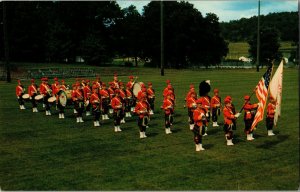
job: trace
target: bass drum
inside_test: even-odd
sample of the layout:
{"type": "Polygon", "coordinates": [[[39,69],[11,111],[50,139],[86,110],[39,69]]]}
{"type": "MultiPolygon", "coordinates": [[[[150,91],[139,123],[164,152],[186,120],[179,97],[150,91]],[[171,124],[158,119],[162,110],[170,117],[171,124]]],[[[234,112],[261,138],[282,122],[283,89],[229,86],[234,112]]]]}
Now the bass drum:
{"type": "Polygon", "coordinates": [[[142,87],[141,89],[143,83],[144,84],[143,82],[136,82],[133,86],[133,93],[135,96],[136,98],[137,96],[139,91],[141,91],[142,87]]]}
{"type": "Polygon", "coordinates": [[[60,105],[62,105],[64,107],[70,102],[67,102],[71,100],[71,91],[69,90],[63,91],[65,90],[60,90],[58,93],[58,98],[60,105]]]}

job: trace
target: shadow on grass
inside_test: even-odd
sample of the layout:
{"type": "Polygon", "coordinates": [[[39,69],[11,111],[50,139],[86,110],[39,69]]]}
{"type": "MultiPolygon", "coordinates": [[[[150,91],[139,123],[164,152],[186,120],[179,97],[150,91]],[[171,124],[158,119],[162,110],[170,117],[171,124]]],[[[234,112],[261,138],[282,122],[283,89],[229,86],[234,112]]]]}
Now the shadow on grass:
{"type": "Polygon", "coordinates": [[[267,149],[271,148],[276,145],[285,141],[289,138],[289,135],[280,135],[276,136],[273,136],[271,137],[275,139],[276,137],[276,140],[268,141],[266,141],[262,144],[256,147],[257,148],[267,149]]]}
{"type": "Polygon", "coordinates": [[[214,144],[203,144],[203,146],[205,149],[209,149],[213,148],[214,144]]]}

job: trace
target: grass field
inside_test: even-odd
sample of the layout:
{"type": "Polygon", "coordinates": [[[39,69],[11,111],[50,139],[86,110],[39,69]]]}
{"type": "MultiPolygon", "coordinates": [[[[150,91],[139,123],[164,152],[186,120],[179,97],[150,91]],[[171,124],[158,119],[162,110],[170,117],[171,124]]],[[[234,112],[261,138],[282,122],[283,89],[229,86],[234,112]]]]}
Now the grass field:
{"type": "MultiPolygon", "coordinates": [[[[249,44],[246,42],[230,42],[228,46],[229,50],[229,51],[225,59],[238,59],[242,56],[249,57],[249,51],[248,53],[249,48],[249,44]]],[[[283,52],[283,56],[285,57],[289,57],[290,56],[289,53],[290,50],[295,50],[298,48],[294,45],[292,45],[292,42],[288,42],[284,41],[285,42],[281,42],[280,45],[279,51],[283,52]]]]}
{"type": "MultiPolygon", "coordinates": [[[[258,73],[253,70],[165,70],[166,75],[161,78],[159,69],[138,69],[144,70],[139,80],[145,82],[152,81],[157,97],[155,114],[150,121],[150,127],[147,131],[148,138],[140,140],[135,117],[127,120],[126,124],[121,125],[123,132],[117,134],[113,132],[113,120],[104,121],[103,126],[99,128],[94,128],[92,117],[84,117],[85,123],[77,125],[71,108],[66,111],[66,119],[59,119],[56,110],[52,108],[53,116],[45,116],[40,104],[38,113],[31,113],[30,103],[26,103],[27,110],[20,111],[15,97],[15,82],[10,84],[0,81],[0,135],[0,186],[2,190],[295,190],[299,189],[299,94],[298,71],[294,69],[288,69],[284,71],[282,114],[278,127],[274,129],[276,136],[270,137],[266,136],[266,130],[264,121],[260,123],[254,135],[256,139],[251,142],[246,141],[243,131],[243,122],[241,116],[238,120],[238,126],[234,136],[234,146],[226,146],[222,127],[216,128],[209,127],[208,136],[204,137],[203,144],[205,151],[195,152],[193,137],[187,122],[187,111],[183,108],[184,98],[191,82],[197,86],[201,80],[211,79],[212,88],[219,88],[221,97],[231,95],[238,111],[242,105],[244,94],[250,94],[265,71],[263,69],[258,73]],[[177,104],[175,111],[175,122],[173,128],[173,134],[168,135],[164,134],[164,126],[163,113],[159,108],[162,102],[162,91],[165,86],[165,79],[170,79],[175,89],[177,104]]],[[[111,81],[112,75],[101,78],[106,82],[111,81]]],[[[127,76],[120,76],[121,81],[127,81],[127,76]]],[[[67,83],[72,84],[75,79],[66,79],[67,83]]],[[[29,80],[23,83],[28,86],[29,80]]],[[[219,124],[224,120],[221,116],[219,124]]]]}

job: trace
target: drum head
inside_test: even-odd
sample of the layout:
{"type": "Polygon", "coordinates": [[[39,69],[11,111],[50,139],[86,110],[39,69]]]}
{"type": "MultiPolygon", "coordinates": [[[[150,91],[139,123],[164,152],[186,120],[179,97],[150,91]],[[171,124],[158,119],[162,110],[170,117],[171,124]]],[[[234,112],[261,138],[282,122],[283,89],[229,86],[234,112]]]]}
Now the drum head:
{"type": "Polygon", "coordinates": [[[21,97],[24,99],[29,99],[30,98],[29,94],[25,94],[21,97]]]}
{"type": "Polygon", "coordinates": [[[133,87],[133,93],[135,96],[136,98],[137,96],[139,91],[141,91],[141,84],[140,83],[142,82],[138,82],[134,84],[133,87]]]}
{"type": "Polygon", "coordinates": [[[86,108],[89,104],[89,100],[86,100],[84,104],[84,105],[86,108]]]}
{"type": "Polygon", "coordinates": [[[67,102],[67,95],[65,91],[60,91],[58,95],[59,95],[59,102],[64,108],[66,106],[67,102]]]}
{"type": "Polygon", "coordinates": [[[53,96],[49,98],[48,101],[50,103],[52,103],[56,101],[56,98],[57,97],[53,96]]]}
{"type": "Polygon", "coordinates": [[[42,94],[40,95],[35,96],[35,100],[38,100],[36,101],[43,99],[43,95],[42,94]]]}

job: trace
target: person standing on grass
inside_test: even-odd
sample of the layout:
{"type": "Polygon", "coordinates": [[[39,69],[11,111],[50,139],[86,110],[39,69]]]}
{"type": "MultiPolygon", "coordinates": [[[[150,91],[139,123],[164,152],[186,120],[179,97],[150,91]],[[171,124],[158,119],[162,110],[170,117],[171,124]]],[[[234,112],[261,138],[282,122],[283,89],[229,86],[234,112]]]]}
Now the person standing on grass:
{"type": "Polygon", "coordinates": [[[86,79],[83,84],[84,100],[86,107],[85,106],[86,112],[86,116],[90,116],[91,114],[90,112],[91,108],[91,104],[89,103],[90,97],[92,93],[90,84],[90,80],[88,79],[86,79]]]}
{"type": "Polygon", "coordinates": [[[194,111],[193,114],[194,126],[193,130],[194,136],[194,140],[197,152],[200,151],[205,150],[202,146],[202,138],[205,132],[205,129],[207,121],[206,112],[202,105],[203,101],[203,98],[200,98],[196,100],[197,107],[194,111]]]}
{"type": "Polygon", "coordinates": [[[122,115],[121,115],[123,108],[122,98],[119,96],[120,92],[119,89],[116,89],[115,92],[115,96],[111,101],[111,106],[113,110],[114,124],[114,131],[117,132],[121,132],[122,130],[120,128],[120,124],[122,115]]]}
{"type": "Polygon", "coordinates": [[[32,105],[32,111],[34,112],[38,112],[37,105],[37,103],[35,99],[35,96],[37,96],[37,85],[35,83],[35,79],[31,79],[31,84],[28,88],[28,92],[32,105]]]}
{"type": "Polygon", "coordinates": [[[253,135],[253,129],[251,132],[251,128],[252,124],[253,123],[257,108],[258,108],[258,104],[251,104],[250,101],[250,97],[249,95],[245,95],[244,97],[245,103],[243,108],[244,110],[244,119],[245,127],[244,132],[245,132],[247,136],[247,140],[252,141],[250,140],[254,140],[253,135]]]}
{"type": "Polygon", "coordinates": [[[76,85],[76,89],[77,90],[73,91],[72,95],[72,99],[74,103],[74,106],[77,112],[76,118],[76,122],[78,123],[82,123],[84,122],[83,119],[84,103],[84,95],[83,91],[79,82],[78,82],[74,85],[76,85]]]}
{"type": "Polygon", "coordinates": [[[213,127],[217,127],[219,126],[217,120],[218,120],[218,116],[220,116],[221,100],[221,98],[219,96],[219,91],[218,89],[214,89],[214,95],[211,99],[212,115],[213,127]]]}
{"type": "Polygon", "coordinates": [[[167,93],[165,100],[164,98],[163,104],[161,108],[164,110],[165,118],[165,133],[167,134],[171,134],[171,127],[173,123],[174,107],[174,102],[171,97],[172,97],[173,93],[173,91],[169,90],[168,95],[167,93]]]}
{"type": "MultiPolygon", "coordinates": [[[[59,110],[59,117],[60,119],[64,119],[65,118],[64,113],[65,106],[61,106],[63,105],[59,102],[58,96],[57,99],[56,104],[59,110]]],[[[62,78],[61,83],[59,87],[59,91],[62,90],[62,91],[66,91],[67,89],[66,85],[65,84],[65,80],[63,79],[62,78]]]]}
{"type": "Polygon", "coordinates": [[[234,122],[240,115],[240,113],[235,114],[235,112],[233,112],[232,101],[231,97],[229,96],[227,96],[224,100],[224,105],[225,105],[223,109],[224,123],[224,125],[223,129],[225,133],[225,137],[228,146],[234,145],[232,141],[233,137],[233,134],[234,122]]]}
{"type": "Polygon", "coordinates": [[[189,124],[190,130],[193,130],[194,126],[194,122],[193,115],[194,110],[197,108],[197,104],[196,102],[197,98],[196,96],[196,92],[191,92],[188,96],[188,98],[186,98],[186,105],[188,109],[189,124]]]}
{"type": "Polygon", "coordinates": [[[21,82],[22,81],[18,79],[17,82],[18,80],[18,85],[16,87],[16,96],[18,100],[21,111],[22,110],[26,109],[24,105],[24,101],[22,96],[24,95],[25,89],[21,82]]]}
{"type": "Polygon", "coordinates": [[[96,127],[100,126],[100,122],[99,121],[100,117],[101,109],[100,109],[102,104],[98,94],[98,88],[94,88],[96,89],[93,89],[93,93],[90,97],[89,100],[90,98],[90,103],[92,106],[94,118],[94,126],[96,127]]]}
{"type": "Polygon", "coordinates": [[[276,100],[272,97],[270,95],[269,100],[269,102],[267,106],[267,110],[266,125],[268,133],[268,136],[274,136],[275,134],[273,132],[274,120],[274,116],[276,112],[276,100]]]}
{"type": "Polygon", "coordinates": [[[143,93],[140,97],[139,103],[138,101],[135,107],[134,112],[134,113],[138,115],[138,123],[140,134],[140,138],[146,138],[146,129],[150,119],[149,118],[150,105],[149,104],[147,101],[147,97],[146,94],[143,93]]]}
{"type": "Polygon", "coordinates": [[[108,90],[106,89],[106,85],[103,81],[102,86],[102,87],[100,91],[100,94],[102,102],[102,120],[107,120],[109,119],[108,115],[110,100],[110,96],[108,90]]]}
{"type": "Polygon", "coordinates": [[[147,100],[150,105],[150,115],[153,115],[154,114],[154,110],[155,96],[155,92],[152,86],[152,82],[148,82],[147,96],[147,100]]]}
{"type": "Polygon", "coordinates": [[[50,107],[50,103],[49,105],[48,99],[51,97],[52,91],[49,84],[48,83],[48,79],[47,77],[43,77],[42,80],[42,82],[39,88],[40,94],[44,95],[43,96],[43,103],[45,107],[46,112],[46,116],[50,116],[51,114],[50,107]]]}

